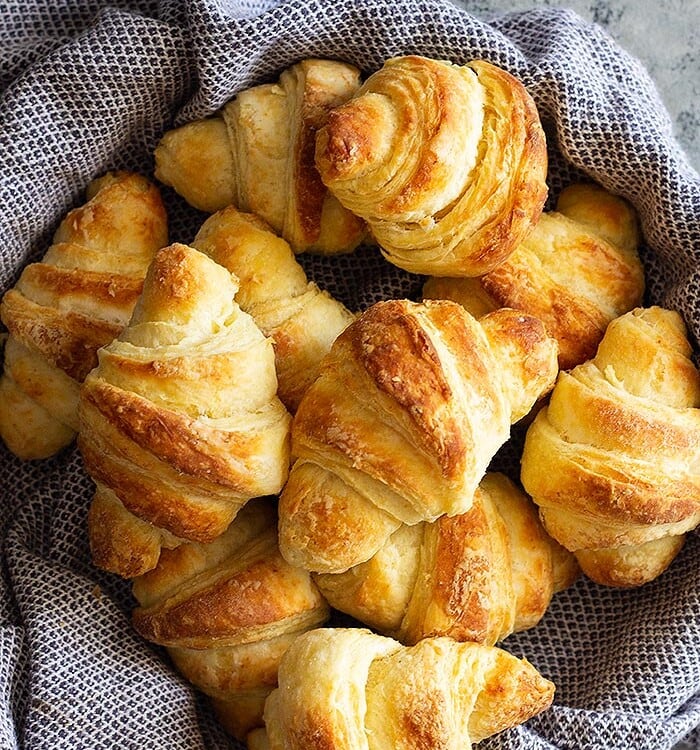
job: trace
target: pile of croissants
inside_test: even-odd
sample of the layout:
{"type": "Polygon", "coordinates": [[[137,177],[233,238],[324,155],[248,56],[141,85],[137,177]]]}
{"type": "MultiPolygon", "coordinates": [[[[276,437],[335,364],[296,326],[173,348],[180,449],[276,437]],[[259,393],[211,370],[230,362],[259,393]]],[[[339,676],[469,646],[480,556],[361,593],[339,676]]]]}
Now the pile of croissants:
{"type": "Polygon", "coordinates": [[[4,370],[0,383],[0,435],[11,452],[24,461],[50,457],[75,439],[95,489],[87,523],[94,564],[133,581],[135,629],[147,640],[165,646],[177,670],[210,697],[223,726],[254,749],[327,750],[464,747],[527,720],[551,705],[555,686],[530,664],[496,645],[512,633],[536,626],[554,595],[584,574],[603,586],[634,587],[660,576],[680,550],[685,534],[700,523],[700,378],[680,314],[643,303],[644,279],[635,211],[626,201],[591,183],[564,188],[554,210],[546,211],[547,150],[538,110],[521,82],[485,60],[462,65],[410,55],[389,60],[362,83],[357,68],[334,60],[306,59],[283,71],[278,81],[239,92],[217,115],[167,131],[156,148],[154,177],[111,171],[89,184],[85,204],[66,214],[41,262],[29,264],[2,300],[4,370]],[[305,274],[298,253],[351,254],[359,245],[372,246],[390,263],[421,278],[421,299],[388,299],[352,312],[305,274]],[[208,216],[190,244],[169,243],[168,220],[156,179],[208,216]],[[489,468],[517,422],[524,430],[519,476],[508,477],[489,468]],[[358,626],[328,626],[333,610],[350,615],[358,626]]]}

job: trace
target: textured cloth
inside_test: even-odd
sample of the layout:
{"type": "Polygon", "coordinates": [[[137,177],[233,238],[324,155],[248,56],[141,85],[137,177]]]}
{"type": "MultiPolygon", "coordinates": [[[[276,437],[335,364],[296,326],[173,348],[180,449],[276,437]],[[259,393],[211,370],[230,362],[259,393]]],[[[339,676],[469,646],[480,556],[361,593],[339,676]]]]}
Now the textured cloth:
{"type": "MultiPolygon", "coordinates": [[[[277,77],[281,69],[306,56],[332,57],[354,62],[367,74],[392,55],[416,53],[463,63],[482,57],[508,69],[525,83],[539,107],[550,145],[550,200],[565,185],[583,175],[628,198],[640,211],[646,244],[642,253],[648,273],[648,301],[681,310],[695,337],[700,333],[700,180],[672,139],[671,124],[645,70],[600,30],[569,12],[548,8],[479,21],[447,1],[346,0],[273,2],[249,0],[110,0],[10,0],[0,5],[0,248],[0,291],[10,288],[26,261],[40,259],[65,211],[81,202],[88,181],[109,169],[126,168],[151,174],[153,148],[167,127],[213,112],[241,88],[277,77]]],[[[75,448],[53,459],[24,465],[4,450],[0,456],[2,570],[0,600],[0,747],[36,750],[139,748],[238,748],[219,728],[205,701],[175,675],[162,651],[143,642],[131,629],[129,618],[133,603],[128,584],[90,566],[85,519],[92,489],[75,448]]],[[[694,728],[700,724],[700,537],[692,533],[680,556],[660,579],[636,591],[612,591],[583,580],[557,596],[543,621],[531,631],[508,638],[503,646],[532,663],[558,686],[554,706],[525,725],[484,742],[481,748],[602,750],[665,749],[691,732],[693,747],[700,747],[694,728]]],[[[379,298],[416,295],[422,281],[387,265],[375,250],[363,249],[348,257],[302,258],[309,274],[352,307],[360,310],[379,298]]],[[[190,241],[203,217],[165,189],[173,240],[190,241]]],[[[497,459],[508,468],[508,450],[497,459]]]]}

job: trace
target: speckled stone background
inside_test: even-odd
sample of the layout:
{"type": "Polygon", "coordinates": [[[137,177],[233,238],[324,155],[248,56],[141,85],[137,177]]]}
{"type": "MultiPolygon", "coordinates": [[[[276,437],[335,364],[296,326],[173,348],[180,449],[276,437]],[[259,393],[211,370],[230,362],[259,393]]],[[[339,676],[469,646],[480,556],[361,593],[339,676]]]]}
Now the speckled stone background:
{"type": "Polygon", "coordinates": [[[653,79],[674,123],[677,138],[696,170],[700,171],[700,0],[452,0],[459,6],[484,19],[494,14],[528,9],[537,6],[568,7],[583,18],[601,26],[627,51],[642,62],[653,79]]]}

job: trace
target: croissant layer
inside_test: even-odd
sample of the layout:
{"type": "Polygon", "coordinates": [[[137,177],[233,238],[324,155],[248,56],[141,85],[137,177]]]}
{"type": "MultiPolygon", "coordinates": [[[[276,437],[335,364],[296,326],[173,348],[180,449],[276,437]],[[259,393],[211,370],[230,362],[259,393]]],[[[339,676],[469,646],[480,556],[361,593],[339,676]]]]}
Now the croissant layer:
{"type": "Polygon", "coordinates": [[[148,265],[156,250],[167,243],[166,214],[158,191],[145,177],[119,171],[96,179],[88,186],[86,203],[65,216],[42,260],[25,267],[16,285],[4,295],[0,308],[0,317],[10,333],[5,352],[4,372],[0,381],[0,436],[11,450],[22,459],[46,458],[71,443],[78,428],[78,393],[80,384],[97,362],[97,351],[116,337],[127,323],[140,294],[148,265]]]}
{"type": "Polygon", "coordinates": [[[424,639],[412,648],[362,629],[320,628],[299,636],[282,659],[279,671],[279,686],[266,700],[264,716],[270,750],[321,748],[387,750],[399,747],[452,747],[459,743],[477,742],[495,733],[523,722],[548,706],[553,698],[554,686],[525,661],[517,659],[501,649],[470,643],[459,643],[447,638],[424,639]]]}
{"type": "Polygon", "coordinates": [[[455,302],[415,303],[398,300],[378,303],[363,313],[338,337],[322,363],[320,373],[301,401],[292,425],[294,465],[280,499],[280,544],[283,555],[292,563],[317,572],[337,573],[370,558],[402,522],[412,524],[466,511],[492,456],[509,435],[511,420],[519,418],[552,383],[556,372],[556,347],[537,320],[513,311],[499,311],[480,324],[455,302]]]}
{"type": "Polygon", "coordinates": [[[521,481],[540,508],[540,514],[549,532],[571,551],[587,551],[580,557],[584,570],[601,582],[616,581],[615,585],[636,585],[658,575],[670,562],[682,543],[661,540],[680,536],[700,523],[698,460],[700,456],[700,376],[692,362],[684,324],[677,313],[657,308],[637,308],[610,323],[594,359],[560,375],[548,405],[539,413],[528,430],[522,458],[521,481]]]}
{"type": "Polygon", "coordinates": [[[272,345],[234,301],[237,286],[231,274],[199,251],[177,243],[159,251],[149,269],[143,291],[130,322],[118,339],[100,351],[98,365],[84,381],[80,405],[81,427],[79,443],[87,469],[103,495],[106,489],[114,496],[110,508],[120,518],[119,534],[110,535],[95,524],[102,515],[90,514],[90,531],[94,560],[116,563],[114,571],[128,577],[146,572],[157,557],[157,546],[173,546],[185,539],[208,542],[222,534],[248,499],[278,492],[288,475],[290,416],[276,396],[277,383],[272,345]],[[144,521],[158,533],[148,534],[149,550],[140,569],[129,551],[128,516],[133,515],[133,535],[142,540],[144,521]],[[126,569],[119,569],[119,560],[129,561],[126,569]]]}
{"type": "Polygon", "coordinates": [[[274,345],[279,397],[291,411],[295,411],[304,393],[317,376],[321,360],[339,333],[350,323],[354,316],[340,303],[309,280],[286,241],[273,233],[268,225],[253,214],[244,213],[232,206],[215,213],[203,224],[193,242],[193,246],[207,254],[238,277],[240,285],[237,299],[242,309],[250,314],[263,333],[272,339],[274,345]]]}
{"type": "Polygon", "coordinates": [[[283,655],[299,634],[325,623],[330,610],[307,573],[289,566],[280,556],[276,538],[276,515],[273,503],[268,499],[256,499],[246,505],[226,531],[211,544],[185,543],[172,550],[164,550],[154,568],[133,581],[133,591],[139,603],[132,616],[134,627],[147,640],[165,646],[177,669],[212,700],[216,711],[228,731],[242,739],[250,729],[261,725],[264,700],[277,684],[277,669],[283,655]]]}
{"type": "Polygon", "coordinates": [[[313,58],[303,60],[282,72],[278,83],[263,84],[241,91],[214,117],[189,123],[165,134],[155,150],[156,177],[172,187],[194,207],[212,213],[232,205],[260,216],[298,252],[307,250],[326,253],[348,252],[356,247],[365,236],[364,223],[340,205],[323,184],[314,163],[315,133],[326,121],[329,110],[347,100],[359,87],[359,72],[354,66],[337,61],[313,58]]]}
{"type": "Polygon", "coordinates": [[[424,637],[447,636],[459,641],[471,641],[493,645],[510,634],[534,626],[544,614],[554,593],[570,585],[578,575],[577,559],[546,534],[538,520],[536,506],[503,474],[487,473],[477,490],[472,508],[466,513],[409,526],[402,525],[371,559],[340,574],[316,574],[314,579],[330,605],[347,613],[369,626],[406,644],[414,644],[424,637]]]}
{"type": "Polygon", "coordinates": [[[545,138],[534,103],[521,83],[507,72],[481,60],[461,66],[412,55],[391,59],[368,79],[350,100],[331,111],[316,140],[316,164],[324,182],[343,205],[366,220],[386,259],[411,272],[436,275],[473,276],[484,274],[505,260],[531,229],[541,212],[547,192],[545,180],[547,165],[545,138]]]}
{"type": "Polygon", "coordinates": [[[580,184],[568,187],[561,194],[555,211],[543,213],[532,231],[506,260],[488,273],[478,278],[431,278],[424,285],[424,297],[452,299],[462,304],[477,317],[500,307],[510,307],[532,314],[543,321],[548,331],[558,341],[560,369],[569,369],[593,357],[608,324],[614,319],[641,304],[644,287],[643,269],[637,253],[638,233],[635,211],[623,200],[596,186],[580,184]]]}

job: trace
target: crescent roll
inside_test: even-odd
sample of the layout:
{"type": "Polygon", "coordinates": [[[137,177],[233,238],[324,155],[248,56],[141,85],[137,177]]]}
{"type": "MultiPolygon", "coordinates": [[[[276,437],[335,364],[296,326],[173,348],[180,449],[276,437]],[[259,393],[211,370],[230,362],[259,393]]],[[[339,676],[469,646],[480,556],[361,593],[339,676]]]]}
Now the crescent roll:
{"type": "Polygon", "coordinates": [[[478,278],[431,278],[424,285],[424,297],[453,299],[463,305],[476,317],[503,306],[522,310],[540,318],[558,343],[560,369],[569,369],[592,358],[609,322],[641,304],[644,290],[644,273],[637,251],[639,236],[635,210],[624,200],[595,185],[580,184],[567,187],[560,196],[556,211],[543,213],[533,230],[506,260],[490,272],[478,278]]]}
{"type": "Polygon", "coordinates": [[[487,737],[517,725],[546,709],[553,699],[554,685],[524,659],[519,659],[499,648],[472,643],[459,643],[445,637],[425,639],[410,647],[363,629],[319,628],[299,636],[282,658],[279,670],[279,687],[270,694],[265,705],[264,717],[270,750],[395,750],[399,748],[468,748],[487,737]]]}
{"type": "Polygon", "coordinates": [[[325,122],[329,110],[347,100],[359,88],[359,72],[355,67],[343,62],[319,59],[306,59],[285,70],[277,83],[264,84],[242,91],[213,117],[190,123],[165,133],[155,151],[155,176],[165,184],[171,186],[195,208],[212,213],[232,204],[245,211],[259,215],[298,252],[307,250],[325,253],[350,252],[366,236],[364,223],[340,205],[322,183],[314,164],[315,131],[325,122]]]}
{"type": "Polygon", "coordinates": [[[450,301],[415,302],[392,300],[374,304],[341,333],[322,362],[319,376],[307,391],[294,417],[292,433],[293,466],[279,503],[280,548],[287,561],[314,572],[338,573],[371,558],[402,523],[412,524],[466,512],[493,455],[509,436],[511,423],[526,414],[537,399],[551,387],[557,374],[556,346],[538,319],[510,310],[499,310],[478,322],[459,305],[450,301]]]}
{"type": "Polygon", "coordinates": [[[320,362],[339,333],[350,323],[354,316],[342,304],[309,280],[287,242],[274,234],[261,219],[230,206],[216,213],[204,222],[192,244],[239,277],[239,290],[236,298],[242,309],[250,314],[264,334],[274,341],[279,397],[288,409],[295,411],[305,391],[317,376],[320,362]]]}
{"type": "Polygon", "coordinates": [[[261,726],[264,700],[277,683],[277,668],[284,652],[299,634],[324,623],[329,615],[329,608],[306,572],[291,567],[281,558],[277,545],[276,512],[272,501],[259,499],[247,503],[226,531],[211,544],[188,543],[162,553],[157,567],[133,581],[133,592],[140,605],[133,613],[133,625],[144,638],[165,647],[178,670],[199,689],[209,696],[222,723],[235,737],[243,738],[254,726],[261,726]]]}
{"type": "Polygon", "coordinates": [[[409,272],[442,276],[472,276],[486,273],[505,260],[531,229],[541,213],[547,193],[546,183],[547,159],[545,138],[534,103],[523,85],[507,72],[482,60],[458,65],[411,55],[392,59],[369,78],[351,100],[331,111],[326,124],[317,133],[316,164],[325,184],[344,206],[366,220],[386,259],[409,272]]]}
{"type": "Polygon", "coordinates": [[[554,593],[570,585],[579,575],[575,557],[547,535],[539,521],[535,505],[504,474],[488,473],[478,486],[471,510],[452,517],[444,516],[432,523],[423,522],[412,526],[402,525],[371,559],[340,574],[316,574],[315,581],[331,606],[351,615],[373,629],[407,644],[413,644],[426,637],[447,636],[459,641],[471,641],[492,645],[513,633],[533,627],[544,615],[554,593]]]}
{"type": "Polygon", "coordinates": [[[184,540],[211,542],[227,528],[242,505],[254,497],[278,493],[288,474],[290,416],[276,395],[277,384],[272,344],[234,301],[237,283],[230,273],[198,250],[177,243],[159,251],[150,267],[132,319],[119,337],[99,352],[99,364],[87,377],[81,390],[79,446],[88,472],[98,486],[88,519],[94,564],[130,579],[156,566],[162,546],[171,547],[184,540]]]}
{"type": "Polygon", "coordinates": [[[5,348],[4,371],[0,379],[0,437],[14,454],[25,460],[47,458],[71,443],[78,428],[78,404],[80,383],[96,363],[96,351],[115,338],[127,323],[141,290],[147,267],[156,251],[167,243],[167,218],[158,189],[141,175],[123,172],[105,174],[87,187],[87,203],[66,214],[41,261],[26,266],[15,286],[4,294],[0,308],[0,316],[9,333],[5,348]]]}
{"type": "Polygon", "coordinates": [[[584,573],[600,583],[616,586],[636,586],[656,577],[669,565],[683,544],[683,535],[700,523],[700,376],[691,359],[691,349],[683,321],[678,313],[657,307],[638,308],[614,320],[607,329],[594,359],[560,375],[548,405],[540,411],[527,431],[520,474],[525,489],[539,506],[542,520],[551,535],[576,554],[584,573]]]}

